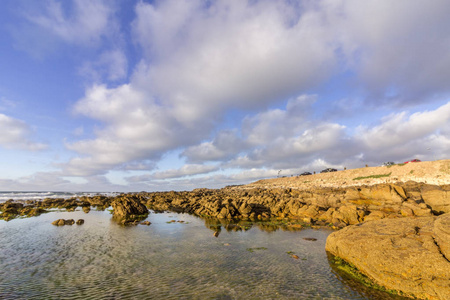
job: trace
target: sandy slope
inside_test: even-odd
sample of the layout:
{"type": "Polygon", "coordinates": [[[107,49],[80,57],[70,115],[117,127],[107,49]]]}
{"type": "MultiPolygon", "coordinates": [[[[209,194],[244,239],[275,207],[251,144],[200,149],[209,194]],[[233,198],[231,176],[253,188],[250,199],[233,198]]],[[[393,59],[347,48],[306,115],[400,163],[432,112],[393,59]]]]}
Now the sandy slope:
{"type": "Polygon", "coordinates": [[[352,169],[329,173],[323,173],[306,176],[278,178],[261,180],[245,186],[247,188],[257,187],[262,188],[271,188],[280,187],[285,188],[306,189],[320,187],[342,187],[364,185],[370,185],[382,183],[389,183],[413,181],[437,185],[446,185],[450,184],[450,160],[441,160],[437,161],[429,161],[417,163],[410,163],[403,165],[396,165],[389,167],[368,167],[356,169],[352,169]],[[376,175],[383,175],[390,174],[389,176],[378,178],[371,178],[354,180],[354,178],[371,176],[376,175]]]}

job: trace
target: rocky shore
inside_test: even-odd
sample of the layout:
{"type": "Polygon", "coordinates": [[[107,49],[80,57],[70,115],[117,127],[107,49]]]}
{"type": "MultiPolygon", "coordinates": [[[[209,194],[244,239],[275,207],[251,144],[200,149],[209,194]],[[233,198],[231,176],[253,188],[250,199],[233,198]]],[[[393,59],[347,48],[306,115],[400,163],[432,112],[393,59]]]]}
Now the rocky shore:
{"type": "Polygon", "coordinates": [[[8,201],[0,205],[0,219],[10,220],[16,217],[38,215],[52,208],[64,208],[71,211],[80,206],[86,213],[93,207],[100,209],[113,208],[113,219],[122,225],[137,224],[148,216],[148,209],[182,212],[219,220],[288,220],[286,226],[326,226],[336,229],[345,228],[330,235],[326,248],[328,252],[354,266],[365,276],[379,285],[407,295],[425,299],[450,299],[450,293],[450,228],[450,160],[436,161],[393,166],[389,168],[383,167],[366,168],[329,173],[261,180],[248,185],[227,187],[222,189],[199,189],[181,192],[147,192],[124,194],[114,197],[97,196],[66,199],[44,199],[40,201],[8,201]]]}

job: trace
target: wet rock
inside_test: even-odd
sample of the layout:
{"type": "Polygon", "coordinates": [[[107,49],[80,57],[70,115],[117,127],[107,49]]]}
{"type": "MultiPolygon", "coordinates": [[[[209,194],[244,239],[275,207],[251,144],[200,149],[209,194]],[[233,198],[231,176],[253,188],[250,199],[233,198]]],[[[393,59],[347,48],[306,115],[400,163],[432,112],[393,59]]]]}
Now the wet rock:
{"type": "Polygon", "coordinates": [[[77,225],[80,225],[84,224],[85,220],[84,222],[84,219],[78,219],[76,222],[77,225]]]}
{"type": "Polygon", "coordinates": [[[143,225],[147,225],[147,226],[151,225],[151,222],[149,221],[144,221],[139,224],[143,225]]]}
{"type": "Polygon", "coordinates": [[[72,219],[68,219],[64,221],[65,225],[71,225],[75,224],[75,221],[72,219]]]}
{"type": "Polygon", "coordinates": [[[53,220],[52,225],[59,226],[64,226],[65,224],[65,220],[63,219],[59,219],[54,221],[53,220]]]}
{"type": "Polygon", "coordinates": [[[146,206],[140,202],[140,198],[132,195],[117,197],[111,204],[113,208],[113,218],[117,221],[128,223],[136,220],[140,220],[145,219],[148,215],[148,210],[146,206]]]}
{"type": "Polygon", "coordinates": [[[436,217],[408,217],[393,219],[385,219],[349,226],[337,232],[332,233],[328,238],[326,244],[326,250],[335,256],[339,257],[352,264],[361,272],[378,284],[388,289],[400,291],[406,294],[422,299],[450,299],[450,213],[436,217]]]}

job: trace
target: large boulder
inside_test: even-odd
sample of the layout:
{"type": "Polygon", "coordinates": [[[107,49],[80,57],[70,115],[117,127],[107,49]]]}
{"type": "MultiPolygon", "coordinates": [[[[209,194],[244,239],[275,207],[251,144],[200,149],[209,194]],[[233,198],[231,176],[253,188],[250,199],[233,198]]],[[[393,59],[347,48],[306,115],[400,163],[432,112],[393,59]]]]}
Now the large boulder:
{"type": "Polygon", "coordinates": [[[408,295],[423,299],[450,299],[450,214],[445,214],[438,217],[433,216],[425,217],[409,217],[393,219],[386,219],[371,221],[348,227],[333,233],[328,238],[326,244],[326,250],[333,255],[341,258],[354,266],[362,273],[378,284],[388,289],[400,291],[408,295]]]}
{"type": "Polygon", "coordinates": [[[139,198],[133,195],[124,196],[118,197],[113,200],[111,204],[113,208],[113,218],[119,222],[124,223],[132,221],[145,219],[148,215],[149,212],[146,206],[141,202],[139,198]]]}

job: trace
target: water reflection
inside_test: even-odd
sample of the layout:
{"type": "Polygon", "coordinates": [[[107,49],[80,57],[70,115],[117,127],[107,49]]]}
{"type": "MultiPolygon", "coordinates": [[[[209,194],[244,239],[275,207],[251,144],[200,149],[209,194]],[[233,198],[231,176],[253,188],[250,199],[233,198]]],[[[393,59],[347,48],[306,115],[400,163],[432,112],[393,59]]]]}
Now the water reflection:
{"type": "Polygon", "coordinates": [[[276,219],[264,221],[237,220],[209,218],[203,218],[205,223],[205,227],[213,231],[216,237],[221,233],[222,228],[228,232],[247,231],[255,227],[262,231],[267,232],[274,232],[280,230],[293,232],[302,230],[309,227],[309,225],[296,222],[276,219]]]}
{"type": "Polygon", "coordinates": [[[331,268],[324,250],[325,241],[330,231],[309,229],[293,232],[284,225],[242,222],[234,222],[227,220],[202,219],[186,214],[166,213],[151,213],[147,219],[152,225],[122,226],[113,221],[109,212],[92,210],[87,214],[78,208],[73,213],[56,211],[33,218],[13,220],[9,222],[0,221],[0,299],[237,299],[381,299],[377,294],[371,295],[369,291],[362,292],[344,280],[331,268]],[[54,220],[61,219],[85,219],[85,224],[59,227],[51,225],[54,220]],[[303,240],[307,237],[317,239],[313,241],[303,240]]]}

